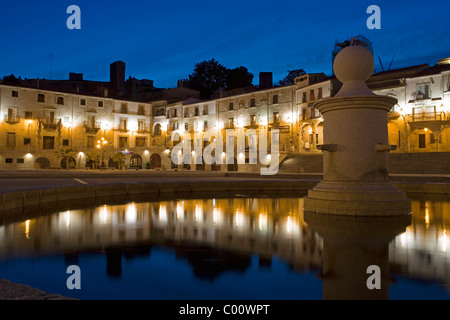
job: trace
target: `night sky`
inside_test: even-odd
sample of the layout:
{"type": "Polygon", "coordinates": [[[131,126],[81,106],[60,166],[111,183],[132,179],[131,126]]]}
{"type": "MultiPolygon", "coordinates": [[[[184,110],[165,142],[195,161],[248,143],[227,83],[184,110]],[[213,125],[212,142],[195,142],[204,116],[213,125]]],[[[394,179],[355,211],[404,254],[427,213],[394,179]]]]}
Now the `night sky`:
{"type": "Polygon", "coordinates": [[[125,1],[83,0],[34,0],[22,1],[2,0],[0,7],[0,23],[2,34],[0,57],[0,76],[11,74],[29,78],[67,79],[69,72],[83,73],[85,80],[109,81],[109,64],[118,60],[126,61],[126,77],[154,80],[155,86],[160,88],[175,87],[177,79],[185,78],[192,72],[195,63],[214,58],[228,68],[244,66],[255,75],[253,83],[258,85],[258,74],[262,71],[274,72],[274,83],[282,79],[290,69],[302,68],[309,72],[322,72],[331,75],[331,53],[336,39],[340,41],[361,33],[373,42],[376,71],[381,71],[378,55],[386,69],[395,53],[392,69],[423,63],[435,64],[437,60],[450,56],[450,20],[448,16],[448,2],[444,0],[412,1],[376,1],[354,0],[350,1],[252,0],[206,0],[176,1],[132,0],[125,1]],[[366,26],[366,21],[370,15],[366,13],[367,6],[377,4],[381,10],[381,30],[369,30],[366,26]],[[81,8],[81,30],[69,30],[66,26],[66,21],[70,15],[66,13],[67,7],[73,4],[81,8]]]}

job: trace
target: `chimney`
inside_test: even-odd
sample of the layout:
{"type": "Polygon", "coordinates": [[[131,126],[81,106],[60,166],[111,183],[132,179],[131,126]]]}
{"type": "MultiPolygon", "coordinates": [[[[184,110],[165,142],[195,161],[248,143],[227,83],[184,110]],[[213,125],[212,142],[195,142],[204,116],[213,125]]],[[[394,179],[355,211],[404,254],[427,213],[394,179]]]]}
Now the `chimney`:
{"type": "Polygon", "coordinates": [[[272,81],[273,76],[272,72],[260,72],[259,77],[259,88],[261,89],[265,89],[272,88],[273,84],[273,79],[272,81]]]}

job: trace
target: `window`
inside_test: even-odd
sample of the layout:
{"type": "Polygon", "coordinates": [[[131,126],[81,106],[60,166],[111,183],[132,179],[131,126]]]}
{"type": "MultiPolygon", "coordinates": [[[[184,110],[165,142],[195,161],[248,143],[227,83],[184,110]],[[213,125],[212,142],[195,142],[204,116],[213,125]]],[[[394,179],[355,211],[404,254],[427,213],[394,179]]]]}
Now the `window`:
{"type": "Polygon", "coordinates": [[[37,102],[39,102],[44,103],[45,101],[45,95],[43,94],[38,94],[37,97],[37,102]]]}
{"type": "Polygon", "coordinates": [[[8,114],[6,116],[6,121],[9,122],[18,122],[19,120],[17,116],[17,109],[15,108],[8,108],[8,114]]]}
{"type": "Polygon", "coordinates": [[[274,112],[273,115],[273,122],[276,124],[280,123],[280,119],[279,112],[274,112]]]}
{"type": "Polygon", "coordinates": [[[306,92],[303,92],[302,99],[302,103],[306,103],[307,101],[307,96],[306,92]]]}
{"type": "Polygon", "coordinates": [[[306,109],[302,109],[302,119],[303,121],[308,120],[306,118],[306,114],[307,110],[306,109]]]}
{"type": "Polygon", "coordinates": [[[228,127],[226,128],[230,129],[233,129],[234,127],[234,118],[229,118],[228,121],[228,127]]]}
{"type": "Polygon", "coordinates": [[[311,109],[310,107],[310,119],[312,119],[316,118],[316,110],[313,106],[311,109]]]}
{"type": "Polygon", "coordinates": [[[6,146],[10,148],[14,148],[15,147],[16,139],[16,134],[14,133],[9,132],[7,133],[6,142],[6,146]]]}
{"type": "Polygon", "coordinates": [[[103,101],[99,100],[97,104],[98,107],[102,108],[104,106],[103,101]]]}
{"type": "Polygon", "coordinates": [[[197,107],[195,107],[194,114],[194,116],[199,116],[199,108],[197,107]]]}
{"type": "Polygon", "coordinates": [[[203,115],[208,115],[208,105],[204,105],[206,106],[203,106],[203,115]]]}
{"type": "Polygon", "coordinates": [[[58,96],[57,99],[57,104],[60,105],[64,105],[64,97],[60,96],[58,96]]]}
{"type": "Polygon", "coordinates": [[[203,130],[208,130],[208,121],[204,121],[203,128],[203,130]]]}
{"type": "Polygon", "coordinates": [[[24,145],[31,145],[31,138],[24,138],[24,143],[23,141],[24,145]]]}
{"type": "Polygon", "coordinates": [[[32,119],[32,112],[30,111],[25,111],[25,119],[32,119]]]}
{"type": "Polygon", "coordinates": [[[18,97],[18,91],[14,90],[12,90],[12,97],[18,97]]]}
{"type": "Polygon", "coordinates": [[[178,122],[174,122],[170,125],[172,126],[172,130],[177,130],[179,126],[178,122]]]}
{"type": "Polygon", "coordinates": [[[5,163],[13,163],[13,158],[5,158],[5,163]]]}
{"type": "Polygon", "coordinates": [[[68,147],[69,145],[69,140],[67,139],[63,139],[62,141],[62,145],[68,147]]]}
{"type": "Polygon", "coordinates": [[[318,99],[322,99],[323,97],[322,88],[318,88],[318,99]]]}
{"type": "Polygon", "coordinates": [[[16,161],[16,163],[20,164],[24,164],[24,158],[17,158],[16,161]]]}
{"type": "Polygon", "coordinates": [[[43,139],[43,149],[54,149],[54,137],[50,136],[44,136],[43,139]]]}
{"type": "Polygon", "coordinates": [[[87,121],[87,127],[90,128],[95,128],[96,126],[96,118],[95,116],[89,115],[87,121]]]}
{"type": "Polygon", "coordinates": [[[161,124],[157,123],[154,127],[154,136],[161,136],[161,124]]]}
{"type": "Polygon", "coordinates": [[[250,125],[252,126],[256,125],[256,116],[252,114],[251,116],[250,114],[250,125]]]}
{"type": "Polygon", "coordinates": [[[229,104],[229,110],[234,110],[234,104],[235,103],[231,102],[229,104]]]}
{"type": "Polygon", "coordinates": [[[146,138],[144,137],[136,137],[136,147],[146,147],[146,138]]]}
{"type": "Polygon", "coordinates": [[[127,118],[120,118],[119,129],[119,130],[124,131],[128,130],[127,129],[127,118]]]}
{"type": "Polygon", "coordinates": [[[255,98],[251,98],[250,101],[249,106],[252,107],[256,107],[256,99],[255,98]]]}
{"type": "Polygon", "coordinates": [[[417,87],[417,92],[416,99],[429,99],[430,97],[430,95],[429,84],[418,84],[417,87]]]}
{"type": "Polygon", "coordinates": [[[279,103],[278,100],[278,94],[276,94],[273,96],[272,103],[274,104],[278,104],[279,103]]]}
{"type": "MultiPolygon", "coordinates": [[[[122,103],[121,106],[121,113],[127,114],[128,112],[128,107],[127,103],[122,103]]],[[[163,114],[164,116],[164,113],[163,114]]]]}
{"type": "Polygon", "coordinates": [[[128,146],[128,137],[119,137],[119,148],[127,148],[128,146]]]}
{"type": "Polygon", "coordinates": [[[314,90],[312,90],[314,89],[310,90],[310,95],[309,99],[310,101],[314,101],[315,99],[314,90]]]}
{"type": "Polygon", "coordinates": [[[145,115],[145,106],[143,105],[138,105],[138,115],[145,115]]]}
{"type": "Polygon", "coordinates": [[[86,99],[80,99],[80,105],[82,106],[86,106],[86,99]]]}
{"type": "Polygon", "coordinates": [[[138,119],[138,131],[140,132],[144,132],[145,130],[145,120],[143,119],[138,119]]]}
{"type": "Polygon", "coordinates": [[[177,117],[177,109],[174,109],[173,117],[177,117]]]}
{"type": "Polygon", "coordinates": [[[87,149],[93,149],[95,146],[95,136],[87,136],[87,149]]]}

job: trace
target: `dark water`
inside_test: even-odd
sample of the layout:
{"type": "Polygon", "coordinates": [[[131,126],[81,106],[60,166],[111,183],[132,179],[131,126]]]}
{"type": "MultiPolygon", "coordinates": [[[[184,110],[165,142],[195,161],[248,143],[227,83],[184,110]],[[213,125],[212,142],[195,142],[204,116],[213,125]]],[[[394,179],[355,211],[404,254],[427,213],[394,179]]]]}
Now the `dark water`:
{"type": "Polygon", "coordinates": [[[89,209],[65,211],[0,226],[0,278],[26,284],[48,292],[83,299],[310,299],[358,297],[400,299],[449,299],[450,243],[448,232],[450,225],[450,202],[444,199],[421,199],[412,201],[413,212],[409,222],[402,220],[362,220],[317,217],[303,212],[303,198],[253,198],[240,197],[229,199],[191,199],[142,203],[134,202],[122,205],[102,205],[89,209]],[[381,290],[367,290],[366,280],[371,275],[366,272],[368,265],[377,265],[382,269],[381,290]],[[81,290],[69,290],[66,285],[68,265],[78,265],[81,271],[81,290]]]}

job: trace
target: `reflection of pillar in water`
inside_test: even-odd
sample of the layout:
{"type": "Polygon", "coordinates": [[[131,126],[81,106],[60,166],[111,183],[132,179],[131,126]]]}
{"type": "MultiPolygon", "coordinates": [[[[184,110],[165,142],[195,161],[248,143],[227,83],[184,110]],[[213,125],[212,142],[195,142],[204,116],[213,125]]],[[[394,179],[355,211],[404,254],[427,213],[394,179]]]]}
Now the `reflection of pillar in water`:
{"type": "Polygon", "coordinates": [[[107,271],[107,275],[113,277],[120,277],[121,275],[122,253],[119,251],[109,251],[106,253],[107,271]]]}
{"type": "Polygon", "coordinates": [[[407,215],[387,217],[351,217],[339,215],[328,215],[305,212],[305,221],[311,229],[317,231],[324,240],[322,268],[323,298],[332,300],[343,299],[359,300],[366,299],[387,299],[389,295],[389,243],[399,234],[403,233],[405,229],[411,222],[411,216],[407,215]],[[374,273],[368,273],[368,267],[373,265],[378,266],[381,272],[380,281],[381,289],[369,289],[366,282],[374,273]]]}

